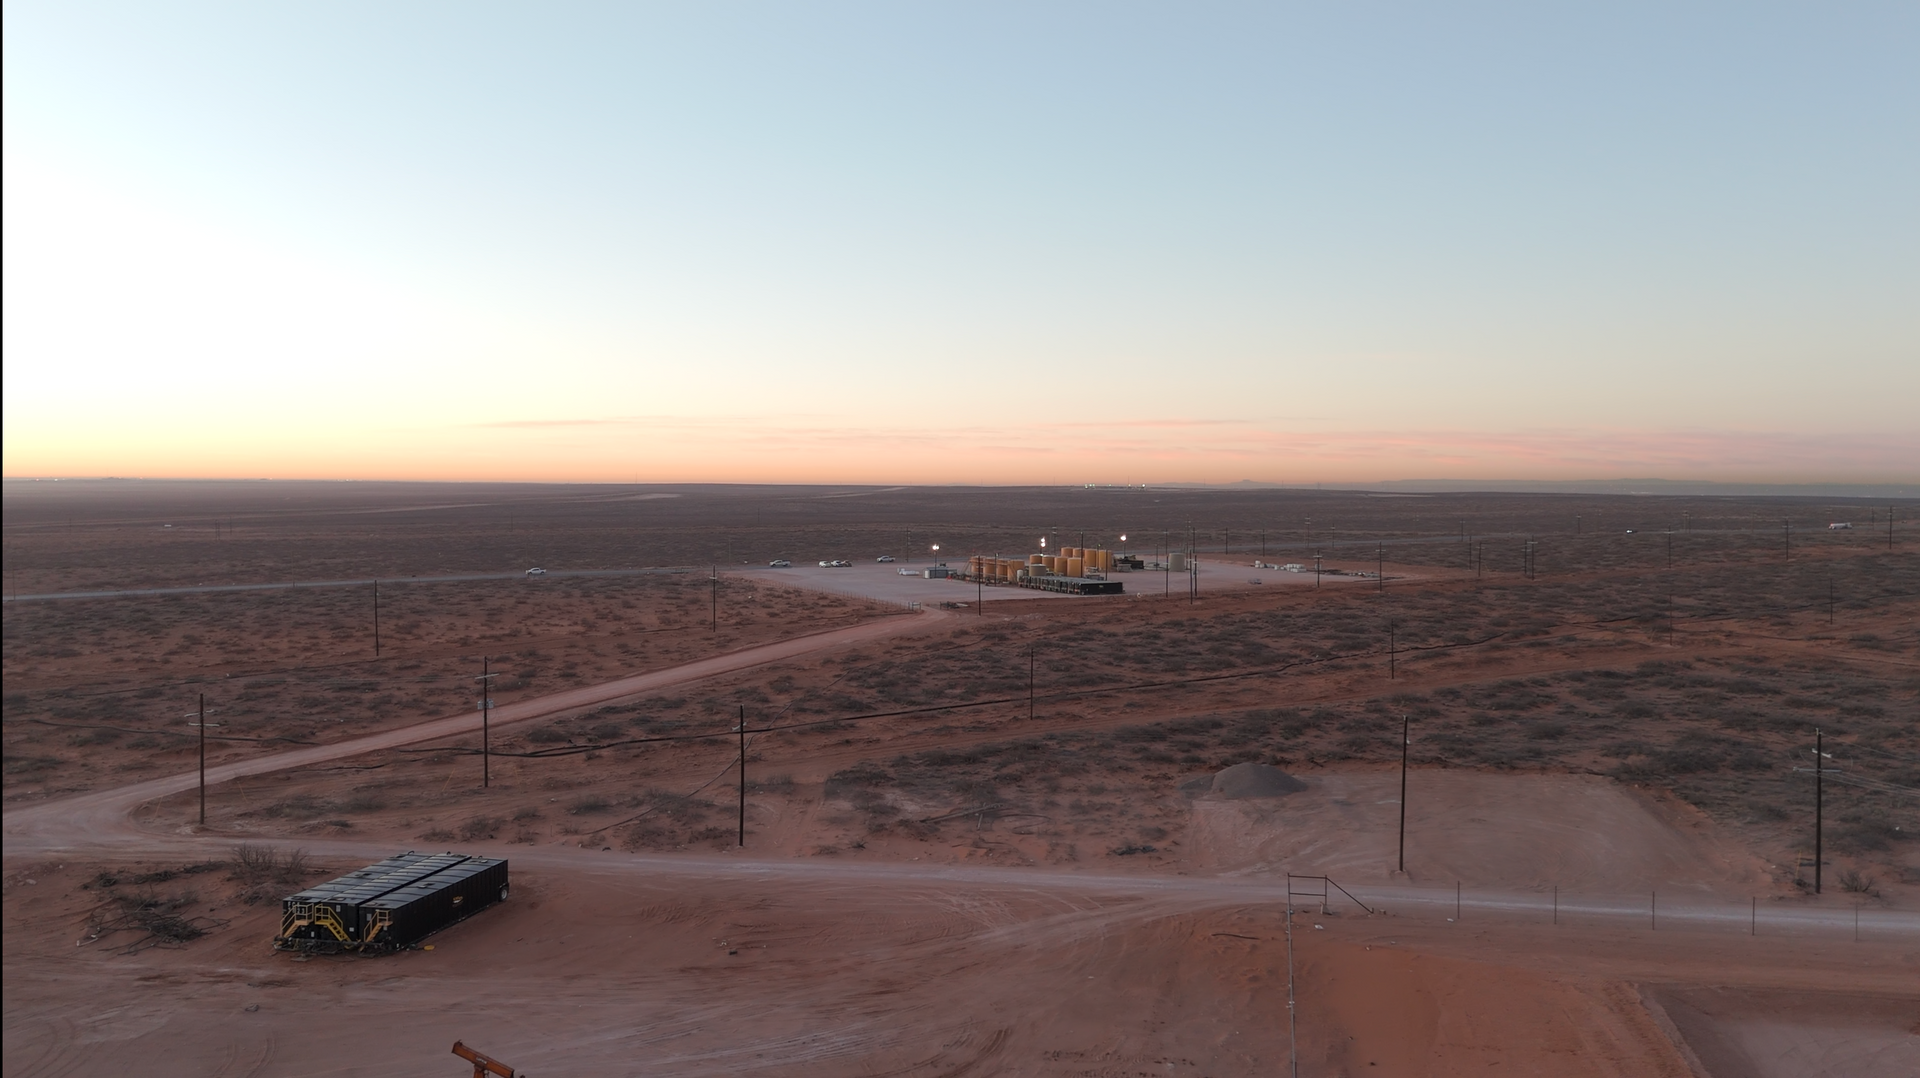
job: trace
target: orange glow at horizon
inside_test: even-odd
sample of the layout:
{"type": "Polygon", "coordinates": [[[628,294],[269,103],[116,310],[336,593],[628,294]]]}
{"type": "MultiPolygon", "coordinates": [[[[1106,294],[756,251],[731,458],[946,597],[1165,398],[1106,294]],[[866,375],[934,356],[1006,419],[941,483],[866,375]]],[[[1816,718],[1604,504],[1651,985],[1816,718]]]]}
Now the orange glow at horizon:
{"type": "Polygon", "coordinates": [[[114,440],[7,437],[5,475],[10,478],[64,476],[661,483],[693,482],[1026,485],[1250,481],[1294,485],[1421,479],[1610,479],[1640,477],[1762,482],[1911,481],[1920,439],[1868,439],[1798,434],[1599,430],[1520,431],[1494,435],[1453,431],[1282,430],[1256,423],[1209,420],[960,427],[885,428],[782,422],[767,418],[633,417],[590,421],[480,423],[434,429],[372,428],[320,433],[260,426],[228,438],[213,430],[165,439],[135,429],[114,440]]]}

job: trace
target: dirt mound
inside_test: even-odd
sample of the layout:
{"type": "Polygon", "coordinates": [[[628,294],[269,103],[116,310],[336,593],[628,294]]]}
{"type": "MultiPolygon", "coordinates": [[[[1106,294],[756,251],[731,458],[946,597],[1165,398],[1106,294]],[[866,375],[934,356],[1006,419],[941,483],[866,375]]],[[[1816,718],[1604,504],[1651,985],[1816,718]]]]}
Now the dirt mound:
{"type": "Polygon", "coordinates": [[[1265,798],[1278,797],[1307,789],[1306,783],[1270,765],[1246,762],[1231,766],[1212,776],[1200,776],[1182,783],[1180,789],[1190,797],[1210,793],[1229,799],[1265,798]]]}

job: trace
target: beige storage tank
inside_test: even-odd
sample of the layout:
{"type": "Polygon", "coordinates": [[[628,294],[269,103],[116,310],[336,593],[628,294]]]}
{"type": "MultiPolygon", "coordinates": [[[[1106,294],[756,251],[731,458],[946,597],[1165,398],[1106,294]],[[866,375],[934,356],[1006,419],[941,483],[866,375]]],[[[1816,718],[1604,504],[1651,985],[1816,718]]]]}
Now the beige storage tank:
{"type": "Polygon", "coordinates": [[[1031,566],[1044,564],[1044,555],[1038,554],[1032,554],[1027,557],[1027,564],[1031,566]]]}
{"type": "Polygon", "coordinates": [[[1076,557],[1070,557],[1067,559],[1067,570],[1065,575],[1074,578],[1083,577],[1084,567],[1083,559],[1076,557]]]}
{"type": "Polygon", "coordinates": [[[1042,555],[1042,568],[1050,575],[1057,574],[1057,569],[1058,555],[1042,555]]]}
{"type": "Polygon", "coordinates": [[[1003,581],[1012,581],[1015,577],[1015,573],[1020,564],[1010,559],[1000,562],[1000,576],[1003,581]]]}
{"type": "Polygon", "coordinates": [[[1111,552],[1103,548],[1095,551],[1095,558],[1096,568],[1100,571],[1105,572],[1111,569],[1111,552]]]}
{"type": "Polygon", "coordinates": [[[1185,553],[1175,552],[1169,555],[1168,566],[1171,572],[1188,572],[1188,557],[1185,553]]]}

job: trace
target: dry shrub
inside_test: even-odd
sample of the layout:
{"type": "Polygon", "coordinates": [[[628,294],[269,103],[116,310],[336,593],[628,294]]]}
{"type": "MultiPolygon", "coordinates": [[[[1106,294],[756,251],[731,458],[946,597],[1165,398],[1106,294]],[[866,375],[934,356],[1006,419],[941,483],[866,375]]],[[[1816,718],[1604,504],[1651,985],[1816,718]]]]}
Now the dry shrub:
{"type": "Polygon", "coordinates": [[[305,850],[297,849],[282,853],[274,847],[256,844],[241,844],[235,848],[229,863],[229,878],[241,885],[237,898],[249,904],[278,899],[303,885],[315,870],[307,861],[305,850]]]}

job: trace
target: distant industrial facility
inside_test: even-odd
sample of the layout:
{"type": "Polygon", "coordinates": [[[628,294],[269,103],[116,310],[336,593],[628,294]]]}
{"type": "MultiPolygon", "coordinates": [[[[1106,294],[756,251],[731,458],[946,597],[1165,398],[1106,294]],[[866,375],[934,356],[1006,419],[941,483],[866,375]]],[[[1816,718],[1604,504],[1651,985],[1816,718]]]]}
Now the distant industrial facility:
{"type": "Polygon", "coordinates": [[[990,585],[1008,585],[1073,595],[1114,595],[1123,593],[1123,581],[1109,578],[1108,573],[1144,567],[1138,559],[1115,555],[1112,550],[1064,546],[1058,554],[1037,553],[1018,558],[976,555],[969,559],[966,571],[955,575],[959,579],[990,585]]]}

